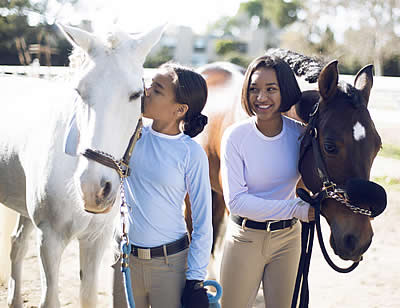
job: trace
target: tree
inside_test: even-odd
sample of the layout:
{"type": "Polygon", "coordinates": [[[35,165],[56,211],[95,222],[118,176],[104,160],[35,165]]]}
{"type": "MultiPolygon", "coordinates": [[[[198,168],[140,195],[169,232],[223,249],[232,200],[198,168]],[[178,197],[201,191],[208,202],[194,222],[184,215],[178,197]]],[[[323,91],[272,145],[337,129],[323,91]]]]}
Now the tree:
{"type": "Polygon", "coordinates": [[[247,13],[250,18],[254,16],[255,16],[259,17],[259,26],[267,26],[271,23],[269,21],[263,13],[264,9],[262,0],[252,0],[250,1],[241,3],[240,6],[238,13],[242,12],[247,13]]]}
{"type": "Polygon", "coordinates": [[[309,24],[311,30],[310,24],[317,24],[320,19],[329,16],[336,17],[338,12],[350,12],[353,20],[358,18],[358,29],[348,29],[347,38],[343,45],[343,49],[347,55],[353,54],[356,58],[360,52],[364,53],[368,51],[374,64],[376,75],[383,75],[384,61],[394,57],[393,55],[399,54],[400,46],[400,33],[396,33],[395,29],[400,26],[400,0],[324,0],[318,1],[318,5],[312,0],[305,1],[305,11],[307,16],[304,20],[305,24],[309,24]],[[368,50],[365,46],[371,47],[368,50]]]}
{"type": "Polygon", "coordinates": [[[298,19],[298,12],[302,7],[301,1],[295,0],[259,0],[262,4],[263,9],[262,12],[264,18],[271,21],[280,28],[283,28],[288,25],[294,22],[298,19]]]}
{"type": "Polygon", "coordinates": [[[151,54],[147,56],[144,65],[145,68],[157,68],[162,64],[167,62],[173,59],[173,55],[172,51],[169,47],[165,46],[163,46],[158,52],[153,55],[151,54]]]}
{"type": "MultiPolygon", "coordinates": [[[[17,43],[22,41],[26,42],[26,54],[30,44],[47,44],[51,43],[52,47],[58,47],[59,54],[52,56],[52,64],[60,65],[64,65],[68,64],[68,56],[71,45],[67,42],[63,36],[59,35],[59,31],[54,24],[48,24],[44,17],[48,8],[49,0],[43,0],[34,4],[27,0],[11,0],[13,1],[0,0],[1,13],[0,20],[0,64],[16,65],[20,64],[20,60],[18,56],[17,43]],[[37,25],[29,25],[29,16],[33,14],[38,14],[43,17],[37,25]],[[23,38],[23,40],[18,39],[23,38]]],[[[60,4],[69,3],[75,4],[78,0],[57,0],[60,4]]]]}

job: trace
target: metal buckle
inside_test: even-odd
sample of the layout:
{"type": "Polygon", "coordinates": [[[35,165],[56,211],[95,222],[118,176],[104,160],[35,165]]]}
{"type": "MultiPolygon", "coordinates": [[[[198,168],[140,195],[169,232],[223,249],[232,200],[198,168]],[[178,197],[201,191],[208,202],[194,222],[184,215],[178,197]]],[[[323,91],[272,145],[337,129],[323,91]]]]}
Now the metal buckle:
{"type": "Polygon", "coordinates": [[[324,182],[323,185],[322,191],[331,191],[329,190],[333,188],[332,192],[333,191],[337,190],[336,189],[336,184],[332,182],[328,181],[326,182],[324,182]]]}
{"type": "Polygon", "coordinates": [[[128,164],[127,164],[122,160],[119,161],[120,167],[120,171],[118,172],[121,178],[124,178],[129,176],[130,174],[130,168],[128,164]]]}
{"type": "Polygon", "coordinates": [[[266,231],[269,232],[273,233],[279,231],[280,229],[275,230],[271,230],[270,225],[271,227],[271,224],[276,222],[278,221],[268,221],[266,222],[267,226],[266,231]]]}
{"type": "Polygon", "coordinates": [[[151,251],[148,247],[147,249],[141,248],[137,248],[138,254],[138,258],[141,259],[150,260],[151,258],[151,251]]]}
{"type": "Polygon", "coordinates": [[[313,108],[310,114],[309,113],[309,117],[313,117],[315,115],[319,108],[319,102],[315,103],[317,104],[314,104],[313,108]]]}
{"type": "Polygon", "coordinates": [[[243,230],[246,230],[247,229],[245,223],[246,225],[247,219],[248,218],[243,218],[241,226],[243,230]]]}

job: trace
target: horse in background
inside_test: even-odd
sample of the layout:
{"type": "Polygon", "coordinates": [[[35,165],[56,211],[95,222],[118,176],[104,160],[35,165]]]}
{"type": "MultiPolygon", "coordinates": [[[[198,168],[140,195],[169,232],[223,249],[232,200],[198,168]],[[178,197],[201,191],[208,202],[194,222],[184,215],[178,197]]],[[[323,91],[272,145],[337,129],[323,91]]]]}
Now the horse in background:
{"type": "MultiPolygon", "coordinates": [[[[287,50],[276,49],[268,52],[280,57],[290,65],[297,76],[305,76],[305,80],[309,82],[318,81],[318,90],[304,91],[300,101],[286,114],[307,124],[313,106],[319,103],[320,116],[318,138],[322,156],[331,179],[339,186],[345,186],[347,181],[356,178],[368,181],[373,161],[381,146],[380,138],[367,109],[370,91],[373,83],[372,66],[368,66],[359,71],[355,79],[354,86],[338,81],[337,60],[325,65],[316,59],[297,54],[287,50]]],[[[222,256],[221,245],[225,231],[227,212],[223,198],[220,171],[220,141],[225,129],[232,124],[248,116],[242,110],[240,100],[244,77],[242,68],[225,63],[212,63],[197,69],[206,79],[209,92],[209,96],[204,113],[209,117],[209,123],[198,139],[208,155],[210,166],[210,177],[212,189],[214,238],[213,257],[210,275],[219,278],[219,268],[215,265],[219,264],[222,256]]],[[[359,261],[371,243],[373,232],[369,217],[355,213],[335,199],[325,199],[322,208],[322,214],[326,219],[331,229],[331,245],[335,253],[344,260],[359,261]]],[[[303,139],[301,152],[302,158],[299,170],[305,185],[309,190],[315,193],[319,192],[322,185],[312,152],[303,139]]],[[[376,205],[364,199],[359,207],[369,209],[377,208],[377,212],[381,212],[386,205],[375,199],[376,205]]],[[[185,216],[189,220],[190,210],[185,216]]]]}
{"type": "Polygon", "coordinates": [[[9,280],[8,306],[23,308],[22,287],[22,262],[27,250],[28,236],[35,229],[39,256],[42,292],[40,307],[56,308],[61,306],[58,295],[59,271],[62,252],[72,239],[78,238],[80,253],[80,307],[96,307],[98,271],[105,249],[113,242],[114,222],[119,222],[119,206],[112,204],[118,204],[120,179],[116,171],[78,154],[89,148],[101,150],[118,158],[122,157],[132,134],[141,115],[141,96],[143,92],[143,64],[146,56],[163,32],[163,26],[146,33],[133,37],[121,32],[114,32],[105,43],[98,37],[77,28],[60,25],[62,32],[71,43],[83,51],[84,61],[73,85],[28,78],[1,77],[0,90],[2,112],[0,116],[0,202],[18,213],[18,224],[12,236],[11,259],[11,276],[9,280]],[[93,215],[87,211],[104,214],[93,215]],[[76,156],[68,156],[65,151],[76,156]]]}

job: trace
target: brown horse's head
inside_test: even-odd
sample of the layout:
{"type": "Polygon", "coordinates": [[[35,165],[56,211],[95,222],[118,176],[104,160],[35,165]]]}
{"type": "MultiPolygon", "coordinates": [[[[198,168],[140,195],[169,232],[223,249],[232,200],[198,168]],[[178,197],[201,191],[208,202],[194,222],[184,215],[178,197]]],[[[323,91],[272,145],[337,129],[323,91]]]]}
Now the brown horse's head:
{"type": "MultiPolygon", "coordinates": [[[[315,115],[310,122],[301,146],[301,158],[299,164],[299,169],[306,187],[314,193],[319,193],[323,187],[324,175],[342,191],[342,197],[349,199],[351,204],[361,209],[370,210],[373,216],[380,214],[386,206],[386,195],[382,187],[369,181],[372,164],[381,146],[381,140],[367,109],[370,92],[373,82],[372,65],[366,66],[358,72],[353,86],[338,81],[337,61],[333,61],[323,68],[318,79],[319,95],[317,91],[305,93],[302,103],[303,107],[319,102],[315,115]],[[319,151],[313,149],[311,138],[315,138],[319,151]],[[318,154],[324,167],[318,166],[318,154]],[[310,125],[317,129],[311,129],[310,125]]],[[[343,259],[358,261],[371,244],[373,233],[369,216],[357,213],[336,199],[328,198],[322,202],[321,213],[326,219],[331,229],[330,243],[335,253],[343,259]]],[[[307,117],[309,112],[297,111],[307,117]]]]}

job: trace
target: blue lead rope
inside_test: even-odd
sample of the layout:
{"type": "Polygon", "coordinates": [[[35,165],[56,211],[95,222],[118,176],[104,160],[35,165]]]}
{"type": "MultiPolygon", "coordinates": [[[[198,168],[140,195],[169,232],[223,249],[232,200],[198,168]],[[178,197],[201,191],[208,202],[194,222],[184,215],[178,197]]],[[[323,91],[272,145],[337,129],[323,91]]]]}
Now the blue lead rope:
{"type": "MultiPolygon", "coordinates": [[[[126,298],[129,308],[135,308],[134,297],[133,298],[132,286],[130,276],[129,260],[129,256],[131,251],[131,244],[124,240],[123,240],[121,244],[122,254],[121,266],[121,270],[123,274],[124,280],[125,292],[126,298]]],[[[216,281],[212,280],[208,280],[204,282],[204,286],[213,286],[216,290],[216,294],[207,293],[209,301],[209,308],[220,308],[220,304],[218,302],[222,295],[222,288],[220,284],[216,281]]]]}
{"type": "Polygon", "coordinates": [[[209,307],[212,308],[219,308],[221,307],[219,303],[218,302],[222,295],[222,288],[220,284],[217,281],[213,280],[208,280],[204,282],[204,286],[211,286],[215,288],[216,290],[216,294],[214,295],[210,293],[207,293],[207,294],[209,301],[209,307]]]}
{"type": "Polygon", "coordinates": [[[129,255],[131,251],[131,244],[125,241],[123,242],[122,243],[122,253],[121,268],[122,274],[123,272],[125,291],[126,299],[129,306],[129,308],[135,308],[134,297],[133,298],[132,286],[130,276],[129,259],[129,255]]]}

